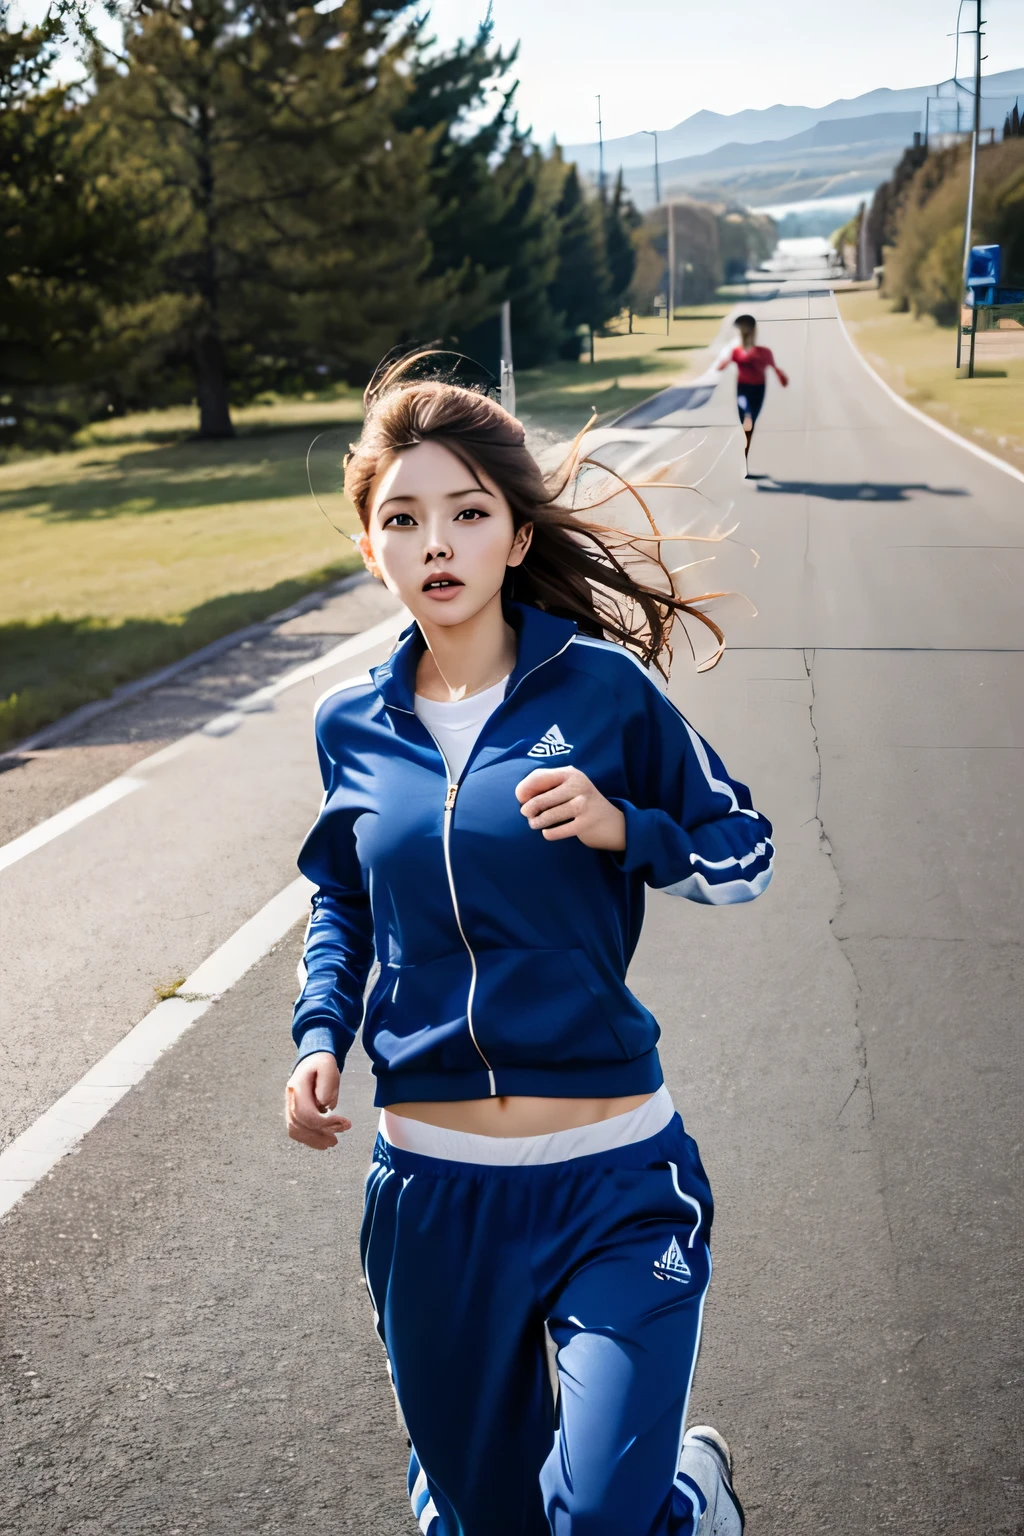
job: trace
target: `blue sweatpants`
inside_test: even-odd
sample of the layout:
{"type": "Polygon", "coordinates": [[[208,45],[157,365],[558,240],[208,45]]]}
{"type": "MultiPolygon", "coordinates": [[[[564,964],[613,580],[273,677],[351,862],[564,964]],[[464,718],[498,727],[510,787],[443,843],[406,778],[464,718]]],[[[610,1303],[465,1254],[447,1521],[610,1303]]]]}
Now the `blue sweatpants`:
{"type": "Polygon", "coordinates": [[[677,1115],[659,1135],[629,1146],[556,1164],[521,1167],[473,1165],[428,1158],[377,1141],[368,1181],[361,1244],[364,1272],[399,1403],[413,1446],[408,1488],[423,1536],[691,1536],[704,1496],[677,1469],[710,1269],[711,1194],[696,1146],[677,1115]],[[547,1337],[557,1350],[557,1401],[548,1362],[547,1337]]]}

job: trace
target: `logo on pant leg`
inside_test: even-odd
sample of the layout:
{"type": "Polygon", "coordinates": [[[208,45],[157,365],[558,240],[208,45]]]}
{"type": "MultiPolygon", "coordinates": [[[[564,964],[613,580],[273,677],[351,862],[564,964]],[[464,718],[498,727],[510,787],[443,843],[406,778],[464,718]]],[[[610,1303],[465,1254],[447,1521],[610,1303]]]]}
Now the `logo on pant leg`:
{"type": "Polygon", "coordinates": [[[656,1278],[663,1280],[668,1279],[683,1283],[691,1278],[691,1272],[677,1240],[674,1236],[669,1246],[661,1258],[654,1263],[653,1272],[656,1278]]]}

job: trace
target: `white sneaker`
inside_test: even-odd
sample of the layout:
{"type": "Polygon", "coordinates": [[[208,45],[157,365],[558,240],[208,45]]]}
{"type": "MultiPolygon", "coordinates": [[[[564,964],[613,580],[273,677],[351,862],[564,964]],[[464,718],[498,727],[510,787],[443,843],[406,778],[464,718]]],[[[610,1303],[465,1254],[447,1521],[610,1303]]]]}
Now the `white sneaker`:
{"type": "Polygon", "coordinates": [[[741,1504],[732,1487],[732,1456],[728,1445],[723,1436],[710,1426],[696,1426],[685,1431],[677,1478],[684,1491],[699,1492],[705,1506],[695,1530],[695,1536],[742,1536],[745,1518],[741,1504]]]}

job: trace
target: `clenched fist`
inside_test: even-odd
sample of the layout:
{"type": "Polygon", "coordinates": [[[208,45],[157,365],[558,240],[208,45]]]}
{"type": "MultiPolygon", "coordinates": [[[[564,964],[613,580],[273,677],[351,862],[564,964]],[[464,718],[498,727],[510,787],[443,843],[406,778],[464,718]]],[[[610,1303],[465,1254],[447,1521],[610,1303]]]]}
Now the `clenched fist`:
{"type": "Polygon", "coordinates": [[[576,837],[588,847],[615,852],[624,851],[626,844],[626,826],[624,814],[601,794],[582,771],[573,767],[534,770],[516,786],[516,795],[532,829],[540,830],[547,841],[576,837]]]}

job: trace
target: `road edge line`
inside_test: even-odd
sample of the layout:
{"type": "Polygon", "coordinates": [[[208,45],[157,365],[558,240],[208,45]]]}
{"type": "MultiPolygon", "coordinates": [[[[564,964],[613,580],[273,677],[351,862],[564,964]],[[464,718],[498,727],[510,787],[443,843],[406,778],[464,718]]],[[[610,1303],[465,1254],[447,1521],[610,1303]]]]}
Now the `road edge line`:
{"type": "Polygon", "coordinates": [[[116,803],[133,791],[142,787],[143,782],[129,773],[116,778],[15,838],[0,847],[0,872],[105,808],[116,803]]]}
{"type": "Polygon", "coordinates": [[[219,999],[280,942],[309,909],[309,897],[315,887],[301,875],[254,914],[188,977],[175,995],[158,1004],[0,1154],[0,1220],[67,1155],[76,1150],[84,1138],[151,1068],[219,999]]]}
{"type": "Polygon", "coordinates": [[[226,734],[240,724],[247,712],[256,712],[288,688],[362,653],[397,634],[407,621],[408,616],[403,608],[395,615],[341,643],[314,662],[306,663],[240,700],[230,710],[212,718],[202,726],[135,763],[127,773],[119,776],[0,847],[0,872],[9,867],[143,785],[145,781],[138,775],[178,755],[199,738],[226,734]]]}
{"type": "Polygon", "coordinates": [[[365,572],[356,570],[323,588],[318,589],[263,620],[244,626],[214,640],[183,657],[141,677],[121,685],[105,698],[93,700],[0,751],[0,762],[49,745],[104,714],[123,705],[184,673],[233,649],[248,639],[256,639],[268,634],[293,618],[315,609],[324,599],[340,594],[365,580],[365,572]]]}
{"type": "Polygon", "coordinates": [[[871,365],[856,346],[842,316],[837,298],[836,303],[836,315],[841,329],[854,355],[875,382],[904,410],[952,442],[964,448],[991,466],[1001,470],[1024,483],[1024,473],[1013,465],[986,450],[911,404],[888,384],[871,365]]]}

